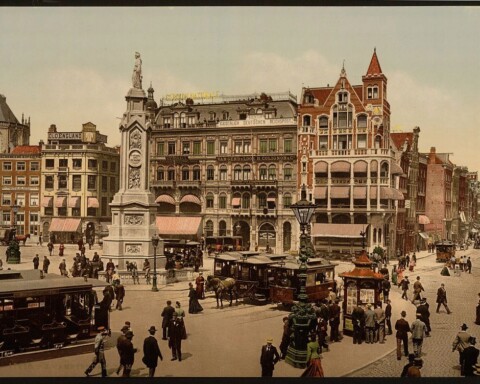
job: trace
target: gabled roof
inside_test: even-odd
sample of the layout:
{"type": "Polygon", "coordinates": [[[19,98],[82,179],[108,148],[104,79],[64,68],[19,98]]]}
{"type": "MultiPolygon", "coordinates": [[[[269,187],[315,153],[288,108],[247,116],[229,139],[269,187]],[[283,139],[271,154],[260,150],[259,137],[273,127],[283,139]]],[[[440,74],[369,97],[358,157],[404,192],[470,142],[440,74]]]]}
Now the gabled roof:
{"type": "Polygon", "coordinates": [[[410,146],[413,142],[413,132],[399,132],[397,133],[390,133],[390,137],[395,145],[397,149],[401,149],[403,146],[406,140],[408,140],[410,144],[410,146]]]}
{"type": "Polygon", "coordinates": [[[13,154],[39,154],[41,151],[41,147],[39,146],[17,146],[10,152],[13,154]]]}
{"type": "Polygon", "coordinates": [[[382,72],[378,58],[376,54],[376,49],[374,49],[374,53],[373,53],[371,61],[366,74],[368,76],[373,76],[382,74],[382,72]]]}
{"type": "Polygon", "coordinates": [[[15,116],[10,108],[6,102],[6,98],[4,95],[0,95],[0,122],[3,122],[20,124],[20,123],[15,116]]]}

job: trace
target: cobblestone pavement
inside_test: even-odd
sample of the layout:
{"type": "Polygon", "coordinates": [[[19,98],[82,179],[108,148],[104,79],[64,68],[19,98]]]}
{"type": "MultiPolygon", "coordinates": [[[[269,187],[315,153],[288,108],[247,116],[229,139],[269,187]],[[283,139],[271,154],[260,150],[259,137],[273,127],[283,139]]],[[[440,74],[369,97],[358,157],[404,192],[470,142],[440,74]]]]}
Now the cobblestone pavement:
{"type": "MultiPolygon", "coordinates": [[[[432,336],[424,339],[422,354],[424,365],[422,369],[422,377],[460,377],[460,370],[458,352],[452,352],[452,343],[462,324],[466,323],[469,327],[468,332],[480,341],[480,326],[475,324],[475,309],[478,302],[480,267],[480,250],[470,249],[466,251],[457,251],[457,255],[469,255],[473,261],[472,274],[462,272],[460,276],[453,276],[445,277],[440,275],[440,270],[444,266],[440,263],[436,264],[434,254],[418,261],[416,271],[408,273],[411,283],[419,275],[425,290],[425,296],[430,304],[432,336]],[[453,314],[447,315],[443,306],[437,315],[436,310],[436,292],[441,283],[444,283],[447,293],[448,305],[453,314]]],[[[395,350],[386,356],[361,369],[349,374],[350,377],[399,377],[403,367],[407,362],[407,358],[397,361],[395,350]]],[[[409,351],[414,352],[410,339],[409,346],[409,351]]],[[[411,297],[411,290],[408,296],[411,297]]]]}

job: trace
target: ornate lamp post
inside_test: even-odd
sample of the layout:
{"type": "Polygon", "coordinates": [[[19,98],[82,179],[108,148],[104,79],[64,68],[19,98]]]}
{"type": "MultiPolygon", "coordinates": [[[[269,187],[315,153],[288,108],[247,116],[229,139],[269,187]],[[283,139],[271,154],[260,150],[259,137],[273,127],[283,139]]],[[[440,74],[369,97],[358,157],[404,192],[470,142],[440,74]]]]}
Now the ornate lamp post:
{"type": "Polygon", "coordinates": [[[21,254],[18,243],[16,240],[16,227],[17,221],[16,219],[18,211],[20,207],[16,204],[11,206],[13,214],[12,229],[10,235],[9,243],[8,247],[6,251],[7,259],[7,263],[12,264],[20,264],[20,258],[21,254]]]}
{"type": "Polygon", "coordinates": [[[360,235],[362,238],[362,250],[365,250],[365,241],[366,233],[364,229],[361,232],[360,230],[360,235]]]}
{"type": "Polygon", "coordinates": [[[306,233],[307,227],[317,206],[306,199],[306,192],[305,185],[302,185],[301,200],[291,206],[296,218],[300,225],[301,232],[300,241],[299,259],[300,263],[298,276],[300,284],[300,292],[298,296],[299,302],[292,307],[292,312],[289,316],[290,323],[293,328],[294,337],[287,351],[286,362],[298,368],[304,368],[307,363],[307,347],[309,331],[311,330],[312,324],[316,317],[312,306],[308,302],[308,295],[306,294],[307,262],[310,255],[314,251],[311,243],[310,236],[306,233]]]}
{"type": "Polygon", "coordinates": [[[159,242],[159,238],[157,234],[156,234],[152,236],[152,239],[151,239],[154,250],[154,265],[153,282],[152,291],[157,292],[158,292],[157,281],[157,268],[156,270],[157,264],[157,247],[159,242]]]}

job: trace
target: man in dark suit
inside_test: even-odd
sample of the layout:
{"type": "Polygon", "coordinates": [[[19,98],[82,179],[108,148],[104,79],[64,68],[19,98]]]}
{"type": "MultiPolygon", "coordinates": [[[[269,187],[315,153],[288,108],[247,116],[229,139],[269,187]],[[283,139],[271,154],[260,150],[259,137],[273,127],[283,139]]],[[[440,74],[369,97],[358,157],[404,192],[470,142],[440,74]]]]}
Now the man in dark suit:
{"type": "Polygon", "coordinates": [[[429,316],[430,318],[429,306],[426,298],[422,298],[420,303],[421,303],[417,308],[416,313],[421,315],[421,319],[425,324],[427,328],[426,332],[426,336],[429,337],[430,335],[431,330],[429,316]]]}
{"type": "Polygon", "coordinates": [[[183,321],[183,318],[179,317],[175,311],[172,316],[173,316],[168,327],[168,334],[169,340],[168,344],[172,351],[172,361],[177,360],[182,362],[182,358],[181,345],[182,339],[186,339],[185,329],[183,321]]]}
{"type": "Polygon", "coordinates": [[[154,377],[154,376],[158,361],[158,358],[163,361],[163,357],[159,348],[158,342],[154,336],[156,331],[155,326],[151,326],[148,331],[150,335],[144,340],[143,348],[144,356],[142,360],[145,365],[149,368],[149,377],[154,377]]]}
{"type": "Polygon", "coordinates": [[[275,346],[272,345],[274,339],[270,338],[266,340],[267,344],[262,346],[261,353],[260,362],[262,369],[262,377],[272,377],[273,375],[274,365],[281,359],[275,346]]]}
{"type": "Polygon", "coordinates": [[[171,302],[169,299],[167,302],[167,306],[165,307],[164,308],[161,314],[162,318],[162,323],[163,335],[162,339],[167,341],[167,330],[173,314],[175,312],[175,308],[171,306],[171,302]]]}
{"type": "Polygon", "coordinates": [[[402,310],[401,314],[401,318],[396,322],[395,327],[396,331],[397,347],[397,360],[401,360],[401,345],[403,341],[405,357],[409,355],[408,346],[408,332],[411,332],[409,323],[405,320],[406,312],[402,310]]]}
{"type": "Polygon", "coordinates": [[[476,338],[472,336],[469,339],[469,345],[463,350],[464,358],[463,363],[462,370],[465,376],[474,376],[475,366],[477,364],[479,355],[479,349],[475,348],[476,338]]]}
{"type": "Polygon", "coordinates": [[[448,307],[447,302],[447,296],[445,288],[445,285],[442,283],[440,288],[438,288],[437,293],[437,301],[436,299],[437,304],[437,308],[436,312],[439,313],[440,306],[443,304],[447,311],[447,314],[450,314],[451,312],[448,307]]]}

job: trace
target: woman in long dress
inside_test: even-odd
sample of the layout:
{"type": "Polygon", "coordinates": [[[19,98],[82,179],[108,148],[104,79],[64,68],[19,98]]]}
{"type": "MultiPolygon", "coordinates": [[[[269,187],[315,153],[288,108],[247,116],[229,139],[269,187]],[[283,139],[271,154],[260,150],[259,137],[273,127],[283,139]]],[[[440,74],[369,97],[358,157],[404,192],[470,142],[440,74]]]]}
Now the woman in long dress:
{"type": "Polygon", "coordinates": [[[315,333],[310,336],[310,341],[307,345],[307,366],[301,377],[324,377],[324,372],[321,363],[320,347],[315,333]]]}
{"type": "Polygon", "coordinates": [[[203,311],[203,307],[199,304],[197,293],[195,289],[194,290],[193,285],[190,281],[189,286],[189,296],[188,294],[189,300],[189,313],[191,314],[195,314],[200,312],[203,311]]]}

